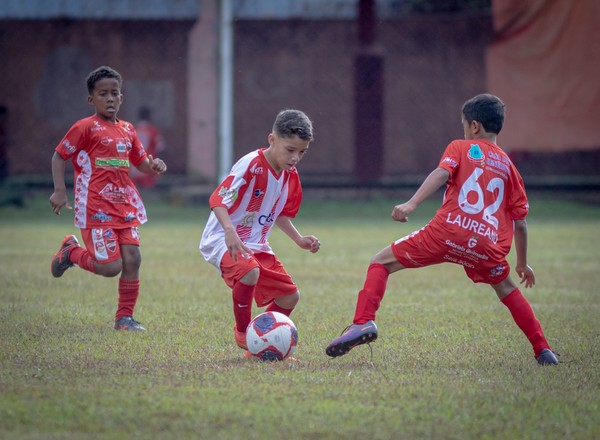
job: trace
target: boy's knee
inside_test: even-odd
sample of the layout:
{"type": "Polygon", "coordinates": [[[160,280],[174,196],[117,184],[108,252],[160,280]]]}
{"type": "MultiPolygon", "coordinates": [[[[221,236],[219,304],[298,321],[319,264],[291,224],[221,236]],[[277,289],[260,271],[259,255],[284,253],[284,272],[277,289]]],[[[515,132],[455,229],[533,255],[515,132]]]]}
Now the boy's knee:
{"type": "Polygon", "coordinates": [[[102,276],[107,277],[114,277],[120,274],[123,268],[121,259],[109,263],[101,264],[97,264],[95,273],[102,276]]]}
{"type": "Polygon", "coordinates": [[[252,269],[243,276],[239,281],[244,284],[247,285],[256,285],[258,281],[260,273],[259,267],[258,269],[257,267],[252,269]]]}

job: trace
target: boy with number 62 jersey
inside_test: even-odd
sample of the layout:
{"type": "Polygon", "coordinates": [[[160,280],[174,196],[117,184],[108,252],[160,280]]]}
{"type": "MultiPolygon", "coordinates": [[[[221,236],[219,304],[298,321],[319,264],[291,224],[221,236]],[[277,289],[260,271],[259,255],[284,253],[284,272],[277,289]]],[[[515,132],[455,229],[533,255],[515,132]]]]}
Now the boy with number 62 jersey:
{"type": "Polygon", "coordinates": [[[416,268],[447,262],[461,265],[472,282],[489,284],[512,315],[516,323],[531,343],[536,360],[543,365],[558,363],[558,359],[546,340],[540,324],[528,302],[509,274],[510,268],[506,259],[514,237],[517,257],[515,270],[527,289],[535,284],[534,273],[527,260],[527,226],[528,202],[522,178],[506,153],[495,143],[504,121],[504,104],[498,97],[484,93],[467,101],[462,107],[462,121],[465,140],[455,140],[448,145],[437,167],[426,179],[410,200],[393,208],[392,219],[405,223],[418,205],[446,183],[443,205],[427,225],[383,249],[372,258],[363,289],[359,292],[353,323],[326,347],[326,353],[332,357],[344,355],[354,347],[375,340],[379,335],[374,320],[385,292],[389,274],[408,268],[416,268]]]}

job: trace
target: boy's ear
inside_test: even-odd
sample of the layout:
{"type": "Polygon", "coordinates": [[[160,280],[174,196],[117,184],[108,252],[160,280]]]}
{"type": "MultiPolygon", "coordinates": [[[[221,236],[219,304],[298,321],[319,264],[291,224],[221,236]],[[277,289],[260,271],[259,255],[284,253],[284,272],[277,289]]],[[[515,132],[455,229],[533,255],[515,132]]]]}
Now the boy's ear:
{"type": "Polygon", "coordinates": [[[94,105],[93,102],[93,98],[92,96],[88,96],[87,98],[88,104],[92,106],[94,105]]]}
{"type": "Polygon", "coordinates": [[[268,136],[268,142],[270,146],[273,144],[274,138],[274,134],[272,133],[271,132],[268,136]]]}

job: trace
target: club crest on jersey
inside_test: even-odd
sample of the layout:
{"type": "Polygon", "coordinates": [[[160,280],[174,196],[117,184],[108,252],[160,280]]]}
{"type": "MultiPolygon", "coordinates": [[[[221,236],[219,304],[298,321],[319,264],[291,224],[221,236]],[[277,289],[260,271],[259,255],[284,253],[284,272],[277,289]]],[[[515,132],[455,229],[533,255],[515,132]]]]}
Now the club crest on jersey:
{"type": "Polygon", "coordinates": [[[218,192],[218,196],[224,199],[229,198],[232,202],[236,200],[237,198],[237,190],[233,189],[230,189],[226,187],[221,187],[218,192]]]}
{"type": "Polygon", "coordinates": [[[481,149],[478,144],[471,144],[467,156],[470,161],[475,163],[480,166],[483,167],[485,166],[485,160],[484,155],[481,149]]]}

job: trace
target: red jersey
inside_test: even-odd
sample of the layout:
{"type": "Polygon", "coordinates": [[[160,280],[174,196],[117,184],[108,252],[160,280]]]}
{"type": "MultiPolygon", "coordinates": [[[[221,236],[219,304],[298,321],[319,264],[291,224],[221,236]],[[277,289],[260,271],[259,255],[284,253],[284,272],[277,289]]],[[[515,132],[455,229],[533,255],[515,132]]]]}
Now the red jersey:
{"type": "Polygon", "coordinates": [[[139,193],[130,179],[129,174],[130,163],[138,166],[147,156],[132,124],[118,119],[113,123],[94,115],[77,121],[54,150],[65,160],[71,159],[74,167],[74,225],[80,228],[121,228],[137,226],[147,221],[146,212],[139,193]]]}
{"type": "MultiPolygon", "coordinates": [[[[264,156],[264,148],[250,153],[240,159],[233,167],[229,175],[212,193],[209,202],[211,208],[218,207],[226,208],[238,235],[247,247],[257,252],[273,253],[267,239],[278,216],[295,217],[299,209],[302,198],[302,191],[299,177],[295,168],[284,170],[277,175],[264,156]]],[[[200,243],[200,250],[205,259],[219,269],[222,257],[227,250],[224,237],[224,231],[213,212],[211,212],[200,243]]]]}
{"type": "Polygon", "coordinates": [[[448,145],[438,165],[450,173],[443,203],[431,223],[437,239],[442,240],[458,254],[471,255],[475,258],[483,259],[502,260],[509,252],[512,244],[514,229],[513,221],[524,219],[528,212],[528,202],[522,178],[504,151],[493,143],[480,139],[474,140],[455,140],[448,145]]]}

